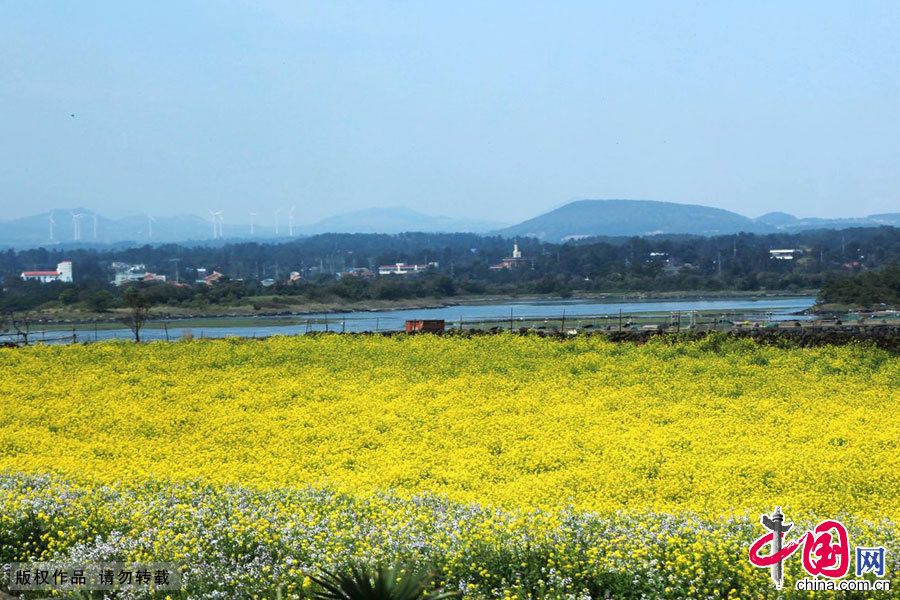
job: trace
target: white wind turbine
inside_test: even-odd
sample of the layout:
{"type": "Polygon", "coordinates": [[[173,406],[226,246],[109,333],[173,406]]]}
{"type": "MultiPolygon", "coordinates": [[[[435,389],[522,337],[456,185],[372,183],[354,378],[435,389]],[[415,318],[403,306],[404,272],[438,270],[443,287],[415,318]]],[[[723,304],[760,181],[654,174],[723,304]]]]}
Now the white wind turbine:
{"type": "Polygon", "coordinates": [[[293,238],[293,223],[295,207],[291,207],[288,213],[289,236],[293,238]]]}
{"type": "Polygon", "coordinates": [[[76,213],[72,212],[73,226],[73,240],[78,242],[81,238],[81,219],[85,216],[81,213],[76,213]]]}
{"type": "Polygon", "coordinates": [[[275,221],[275,235],[278,236],[279,234],[279,216],[281,211],[280,210],[276,210],[274,211],[275,221]]]}
{"type": "Polygon", "coordinates": [[[210,209],[209,211],[211,218],[213,229],[213,239],[217,239],[219,235],[219,219],[221,216],[221,211],[214,211],[210,209]]]}
{"type": "Polygon", "coordinates": [[[93,220],[93,239],[96,240],[97,238],[97,231],[98,217],[96,213],[95,212],[92,216],[93,220]]]}
{"type": "Polygon", "coordinates": [[[250,235],[253,236],[254,234],[255,217],[257,216],[257,213],[251,211],[249,214],[250,218],[250,235]]]}
{"type": "Polygon", "coordinates": [[[49,214],[49,240],[54,242],[54,229],[55,221],[52,210],[49,214]]]}
{"type": "Polygon", "coordinates": [[[153,224],[156,220],[152,215],[148,214],[147,216],[148,222],[148,240],[152,239],[152,228],[153,224]]]}

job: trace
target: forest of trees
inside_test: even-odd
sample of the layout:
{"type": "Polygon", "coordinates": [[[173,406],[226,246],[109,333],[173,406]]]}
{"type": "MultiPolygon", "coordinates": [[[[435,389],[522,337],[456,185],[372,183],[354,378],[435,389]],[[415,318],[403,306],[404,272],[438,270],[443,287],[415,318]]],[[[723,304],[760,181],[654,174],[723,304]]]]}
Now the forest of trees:
{"type": "MultiPolygon", "coordinates": [[[[22,311],[48,305],[77,305],[97,312],[123,305],[125,289],[111,285],[113,261],[146,265],[147,270],[168,276],[169,283],[130,284],[154,305],[202,307],[217,304],[252,303],[264,307],[273,303],[272,297],[283,296],[293,301],[358,301],[487,294],[551,294],[565,297],[584,292],[619,292],[803,290],[818,289],[830,281],[851,281],[834,274],[876,271],[886,266],[900,264],[900,231],[892,226],[765,235],[743,234],[714,237],[673,236],[591,239],[563,244],[544,243],[528,237],[517,241],[525,259],[521,269],[494,270],[490,267],[511,254],[512,239],[470,234],[325,234],[278,244],[239,243],[190,247],[175,245],[91,249],[55,248],[0,252],[0,311],[22,311]],[[23,270],[52,268],[63,259],[73,260],[75,280],[74,284],[23,282],[19,275],[23,270]],[[438,265],[418,275],[367,277],[346,275],[350,268],[366,268],[376,273],[379,265],[401,262],[424,264],[434,262],[438,265]],[[226,278],[214,285],[194,284],[198,268],[222,273],[226,278]],[[782,247],[800,250],[793,260],[775,260],[768,251],[782,247]],[[292,270],[301,273],[302,280],[290,284],[287,277],[292,270]],[[171,285],[175,278],[189,285],[171,285]]],[[[861,284],[878,298],[881,287],[861,284]]],[[[835,282],[824,289],[837,290],[835,282]]]]}
{"type": "Polygon", "coordinates": [[[900,306],[900,266],[895,264],[876,271],[870,271],[848,274],[836,274],[827,279],[820,292],[820,300],[829,303],[836,303],[874,308],[882,304],[890,306],[900,306]]]}

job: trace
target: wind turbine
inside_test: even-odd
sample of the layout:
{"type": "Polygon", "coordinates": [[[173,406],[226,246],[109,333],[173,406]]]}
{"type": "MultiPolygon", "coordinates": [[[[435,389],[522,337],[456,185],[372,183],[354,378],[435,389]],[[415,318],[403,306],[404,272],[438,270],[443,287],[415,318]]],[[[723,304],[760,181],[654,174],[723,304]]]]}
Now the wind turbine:
{"type": "Polygon", "coordinates": [[[54,242],[54,229],[55,221],[52,210],[49,214],[49,240],[54,242]]]}
{"type": "Polygon", "coordinates": [[[280,210],[276,210],[274,211],[275,221],[275,235],[278,236],[279,234],[279,216],[281,211],[280,210]]]}
{"type": "Polygon", "coordinates": [[[295,207],[291,207],[288,213],[289,236],[293,238],[293,223],[295,207]]]}
{"type": "Polygon", "coordinates": [[[175,258],[169,259],[169,261],[174,263],[175,277],[175,281],[177,285],[179,282],[179,270],[178,266],[181,259],[182,258],[179,257],[175,258]]]}
{"type": "Polygon", "coordinates": [[[92,216],[93,220],[93,239],[96,240],[97,238],[97,229],[98,217],[96,213],[95,212],[92,216]]]}
{"type": "Polygon", "coordinates": [[[148,222],[148,240],[152,239],[152,224],[156,221],[155,219],[152,215],[148,214],[147,216],[148,222]]]}
{"type": "Polygon", "coordinates": [[[217,211],[216,215],[218,219],[219,231],[219,238],[224,238],[223,228],[224,226],[224,221],[223,212],[221,211],[217,211]]]}
{"type": "Polygon", "coordinates": [[[209,211],[211,218],[213,229],[213,239],[217,239],[218,235],[218,218],[221,214],[221,211],[214,211],[210,209],[209,211]]]}
{"type": "Polygon", "coordinates": [[[250,216],[250,235],[253,236],[254,234],[255,217],[257,216],[257,213],[251,211],[249,214],[250,216]]]}
{"type": "Polygon", "coordinates": [[[81,233],[80,220],[85,216],[81,213],[76,213],[72,212],[73,226],[73,241],[79,241],[81,238],[81,233]]]}

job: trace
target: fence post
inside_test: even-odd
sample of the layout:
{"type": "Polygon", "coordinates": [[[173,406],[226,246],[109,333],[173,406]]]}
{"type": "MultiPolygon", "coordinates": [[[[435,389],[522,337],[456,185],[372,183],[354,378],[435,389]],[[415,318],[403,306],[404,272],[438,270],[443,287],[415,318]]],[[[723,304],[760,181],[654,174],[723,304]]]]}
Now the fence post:
{"type": "Polygon", "coordinates": [[[620,307],[619,311],[618,320],[618,329],[621,333],[622,329],[622,310],[620,307]]]}
{"type": "Polygon", "coordinates": [[[164,322],[164,326],[166,341],[168,342],[170,341],[167,323],[168,322],[164,322]]]}
{"type": "Polygon", "coordinates": [[[562,315],[561,326],[561,333],[565,334],[565,329],[566,313],[564,308],[562,315]]]}

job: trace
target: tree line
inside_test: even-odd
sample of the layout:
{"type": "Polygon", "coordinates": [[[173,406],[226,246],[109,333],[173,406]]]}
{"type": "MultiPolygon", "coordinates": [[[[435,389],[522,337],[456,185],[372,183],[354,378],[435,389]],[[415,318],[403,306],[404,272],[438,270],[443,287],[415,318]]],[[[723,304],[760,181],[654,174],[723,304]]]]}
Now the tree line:
{"type": "Polygon", "coordinates": [[[895,264],[876,271],[870,271],[835,275],[827,279],[820,292],[820,300],[827,303],[834,303],[875,308],[881,305],[900,307],[900,266],[895,264]]]}
{"type": "MultiPolygon", "coordinates": [[[[622,292],[803,290],[823,288],[833,297],[847,297],[848,274],[867,273],[900,263],[900,231],[892,226],[765,235],[743,234],[711,237],[673,236],[586,239],[556,245],[531,238],[516,239],[524,258],[519,269],[491,269],[511,253],[513,240],[472,234],[326,234],[275,244],[241,242],[201,246],[164,245],[123,248],[43,248],[0,252],[0,311],[24,311],[46,306],[73,306],[100,312],[126,305],[126,291],[134,290],[152,306],[164,305],[194,307],[247,303],[263,310],[287,303],[380,300],[491,294],[550,294],[565,297],[584,292],[622,292]],[[111,285],[113,262],[144,264],[149,271],[168,276],[169,283],[142,283],[119,287],[111,285]],[[21,280],[20,273],[25,270],[53,268],[60,260],[72,260],[76,282],[43,284],[21,280]],[[379,266],[398,263],[437,264],[417,275],[369,277],[349,273],[354,268],[376,273],[379,266]],[[226,277],[214,285],[196,284],[197,269],[220,272],[226,277]],[[791,259],[773,258],[771,249],[797,249],[791,259]],[[288,282],[291,271],[303,276],[299,281],[288,282]],[[176,279],[186,285],[171,285],[176,279]]],[[[884,288],[865,283],[866,299],[882,301],[884,288]]]]}

